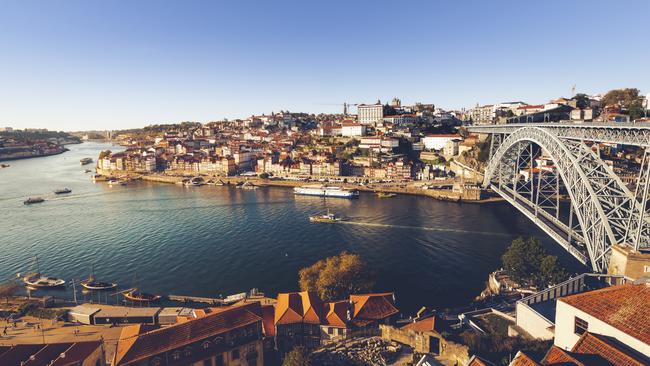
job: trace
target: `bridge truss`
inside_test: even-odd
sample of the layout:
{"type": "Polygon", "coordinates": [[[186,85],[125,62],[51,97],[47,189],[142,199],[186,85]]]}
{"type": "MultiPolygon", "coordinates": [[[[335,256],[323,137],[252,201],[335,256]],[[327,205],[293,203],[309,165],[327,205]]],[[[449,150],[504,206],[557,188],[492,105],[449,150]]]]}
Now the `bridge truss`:
{"type": "Polygon", "coordinates": [[[485,173],[484,185],[492,189],[520,211],[582,263],[590,265],[595,271],[602,272],[607,270],[612,246],[617,244],[636,250],[650,249],[650,215],[648,201],[650,194],[650,128],[635,128],[629,125],[620,125],[543,124],[505,125],[471,127],[470,132],[491,133],[490,157],[485,173]],[[638,176],[631,189],[617,175],[612,167],[601,158],[596,144],[602,142],[637,146],[644,150],[638,176]],[[551,166],[541,164],[541,155],[553,161],[551,166]]]}

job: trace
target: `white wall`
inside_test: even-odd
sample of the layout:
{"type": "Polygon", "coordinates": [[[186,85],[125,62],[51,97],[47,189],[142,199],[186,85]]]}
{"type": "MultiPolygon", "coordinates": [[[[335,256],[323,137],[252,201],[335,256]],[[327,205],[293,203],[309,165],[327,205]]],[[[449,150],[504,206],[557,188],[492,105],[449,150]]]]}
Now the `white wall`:
{"type": "Polygon", "coordinates": [[[549,327],[553,326],[553,323],[546,319],[527,305],[523,303],[516,303],[516,324],[528,333],[534,338],[546,340],[553,339],[554,336],[553,331],[548,329],[549,327]]]}
{"type": "Polygon", "coordinates": [[[588,324],[588,331],[596,334],[613,337],[622,343],[646,356],[650,357],[650,345],[643,342],[580,310],[560,300],[557,303],[556,314],[555,337],[554,344],[559,347],[565,350],[571,350],[580,337],[580,336],[574,333],[575,316],[589,323],[588,324]]]}

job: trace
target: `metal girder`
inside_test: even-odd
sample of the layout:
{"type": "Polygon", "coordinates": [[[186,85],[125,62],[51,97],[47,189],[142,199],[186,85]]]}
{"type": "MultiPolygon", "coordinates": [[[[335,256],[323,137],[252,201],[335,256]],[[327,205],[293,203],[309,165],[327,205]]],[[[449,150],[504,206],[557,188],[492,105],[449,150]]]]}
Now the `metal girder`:
{"type": "Polygon", "coordinates": [[[468,131],[475,133],[500,134],[509,134],[520,128],[533,126],[543,128],[553,132],[553,134],[562,139],[569,139],[581,141],[590,141],[604,143],[620,144],[644,147],[650,147],[650,124],[618,123],[606,123],[584,122],[579,123],[571,122],[558,122],[554,123],[526,124],[514,124],[473,126],[467,127],[468,131]]]}
{"type": "MultiPolygon", "coordinates": [[[[592,149],[581,141],[562,138],[556,135],[557,129],[528,125],[512,130],[495,151],[486,168],[484,186],[489,186],[494,183],[502,193],[505,185],[512,184],[516,187],[522,155],[532,142],[546,151],[554,162],[558,173],[571,199],[571,208],[578,221],[581,235],[587,250],[592,268],[601,273],[607,269],[611,247],[615,244],[629,245],[633,247],[637,244],[630,241],[636,236],[630,236],[628,228],[631,220],[640,223],[641,231],[650,230],[650,222],[643,218],[642,208],[634,195],[592,149]]],[[[534,201],[532,193],[532,181],[531,186],[530,202],[534,201]]],[[[532,159],[531,154],[525,159],[532,159]]]]}

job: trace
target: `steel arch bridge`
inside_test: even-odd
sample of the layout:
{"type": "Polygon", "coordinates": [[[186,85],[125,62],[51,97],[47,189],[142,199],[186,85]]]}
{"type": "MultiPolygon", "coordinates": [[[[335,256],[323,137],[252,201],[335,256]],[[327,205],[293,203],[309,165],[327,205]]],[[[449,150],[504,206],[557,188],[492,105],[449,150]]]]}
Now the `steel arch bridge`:
{"type": "Polygon", "coordinates": [[[492,189],[525,215],[582,263],[590,265],[595,272],[607,272],[612,245],[621,245],[636,250],[650,250],[650,215],[648,201],[650,194],[650,127],[626,124],[548,123],[535,124],[476,126],[468,128],[470,132],[491,134],[490,158],[485,172],[483,185],[492,189]],[[612,143],[636,146],[643,151],[641,163],[630,188],[601,157],[596,143],[612,143]],[[542,162],[546,159],[551,161],[546,165],[542,162]]]}

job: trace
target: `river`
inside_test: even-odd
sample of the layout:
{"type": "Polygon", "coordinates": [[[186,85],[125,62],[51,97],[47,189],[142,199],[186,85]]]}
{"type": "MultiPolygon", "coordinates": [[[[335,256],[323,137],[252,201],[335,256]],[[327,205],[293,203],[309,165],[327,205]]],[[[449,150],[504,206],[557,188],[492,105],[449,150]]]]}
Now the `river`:
{"type": "Polygon", "coordinates": [[[115,187],[92,182],[90,174],[83,171],[93,165],[80,166],[79,159],[89,157],[96,159],[100,150],[112,147],[107,144],[89,142],[70,146],[70,151],[60,155],[7,162],[12,166],[0,170],[0,279],[8,279],[33,268],[33,258],[38,255],[41,272],[69,280],[86,278],[92,265],[99,280],[118,282],[121,287],[138,286],[148,292],[212,297],[240,292],[256,287],[270,295],[297,290],[298,269],[345,250],[360,254],[377,274],[377,291],[395,291],[398,307],[410,313],[425,305],[440,309],[467,304],[484,288],[488,273],[500,266],[500,258],[512,239],[520,235],[534,235],[543,239],[544,244],[566,264],[575,267],[575,262],[531,223],[506,203],[476,204],[444,202],[422,197],[404,195],[382,200],[365,193],[357,200],[296,196],[287,188],[261,188],[253,191],[214,186],[192,187],[141,182],[115,187]],[[307,216],[329,209],[349,220],[344,224],[309,224],[307,216]],[[47,199],[44,203],[25,206],[22,202],[28,196],[41,196],[47,199]],[[52,190],[62,187],[71,187],[72,193],[63,197],[53,195],[52,190]]]}

